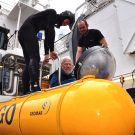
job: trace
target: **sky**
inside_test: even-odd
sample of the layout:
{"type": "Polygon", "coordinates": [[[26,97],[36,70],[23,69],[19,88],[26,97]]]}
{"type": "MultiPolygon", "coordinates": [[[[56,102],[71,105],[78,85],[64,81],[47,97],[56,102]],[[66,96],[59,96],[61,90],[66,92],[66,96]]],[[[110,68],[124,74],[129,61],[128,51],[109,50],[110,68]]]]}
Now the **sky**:
{"type": "Polygon", "coordinates": [[[51,2],[53,8],[54,8],[59,12],[61,12],[65,10],[69,10],[73,12],[75,12],[76,8],[85,1],[83,0],[53,0],[49,1],[51,2]]]}

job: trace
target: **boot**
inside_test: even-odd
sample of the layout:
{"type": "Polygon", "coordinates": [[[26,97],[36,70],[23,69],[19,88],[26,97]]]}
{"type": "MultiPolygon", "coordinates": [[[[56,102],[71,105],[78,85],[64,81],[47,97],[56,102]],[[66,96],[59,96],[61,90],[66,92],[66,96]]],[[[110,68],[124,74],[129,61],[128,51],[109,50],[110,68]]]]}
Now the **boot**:
{"type": "Polygon", "coordinates": [[[41,90],[40,86],[35,84],[36,85],[31,86],[31,92],[41,91],[41,90]]]}

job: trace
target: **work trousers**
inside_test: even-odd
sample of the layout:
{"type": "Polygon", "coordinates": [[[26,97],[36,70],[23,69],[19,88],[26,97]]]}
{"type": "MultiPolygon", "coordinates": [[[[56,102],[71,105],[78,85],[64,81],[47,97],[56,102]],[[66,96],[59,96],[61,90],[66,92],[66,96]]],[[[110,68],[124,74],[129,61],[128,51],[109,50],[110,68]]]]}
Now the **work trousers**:
{"type": "Polygon", "coordinates": [[[36,83],[35,82],[39,84],[39,68],[40,56],[38,40],[37,35],[32,25],[30,24],[26,24],[22,26],[18,33],[18,39],[22,48],[25,61],[25,66],[23,72],[22,79],[24,91],[24,93],[28,93],[26,92],[29,91],[30,87],[31,84],[32,86],[36,83]]]}

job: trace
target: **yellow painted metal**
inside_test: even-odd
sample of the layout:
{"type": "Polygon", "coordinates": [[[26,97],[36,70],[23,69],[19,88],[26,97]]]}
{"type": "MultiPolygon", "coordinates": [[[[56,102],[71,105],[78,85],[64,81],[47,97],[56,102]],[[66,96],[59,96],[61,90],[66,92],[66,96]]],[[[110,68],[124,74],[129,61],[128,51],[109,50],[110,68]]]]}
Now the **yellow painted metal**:
{"type": "Polygon", "coordinates": [[[68,92],[65,97],[62,103],[61,110],[60,120],[61,122],[61,127],[64,135],[69,135],[73,133],[75,135],[134,135],[135,121],[135,108],[134,104],[132,100],[126,91],[118,85],[117,85],[112,82],[98,79],[96,80],[90,80],[92,81],[87,80],[83,82],[73,86],[68,92]]]}
{"type": "Polygon", "coordinates": [[[60,110],[59,106],[60,102],[62,96],[69,87],[69,84],[68,86],[57,88],[57,91],[56,89],[52,89],[52,90],[47,92],[43,91],[32,95],[27,101],[24,105],[21,111],[21,119],[20,117],[21,128],[23,135],[45,135],[60,135],[61,133],[61,131],[59,125],[59,120],[60,110]]]}
{"type": "MultiPolygon", "coordinates": [[[[125,90],[115,83],[107,80],[95,79],[90,76],[84,78],[71,84],[66,85],[55,88],[49,91],[43,91],[31,94],[28,96],[17,98],[9,102],[4,103],[0,103],[0,120],[1,120],[3,112],[7,112],[8,107],[16,103],[16,107],[13,120],[10,126],[5,121],[2,123],[0,123],[0,135],[134,135],[135,121],[135,107],[133,102],[131,98],[125,90]],[[4,105],[8,106],[6,110],[1,109],[4,105]]],[[[12,114],[13,109],[11,109],[9,115],[9,119],[12,114]]]]}
{"type": "Polygon", "coordinates": [[[7,102],[0,103],[0,135],[21,135],[19,123],[20,113],[21,108],[23,104],[28,97],[26,95],[25,97],[21,98],[23,97],[15,97],[11,100],[7,102]]]}

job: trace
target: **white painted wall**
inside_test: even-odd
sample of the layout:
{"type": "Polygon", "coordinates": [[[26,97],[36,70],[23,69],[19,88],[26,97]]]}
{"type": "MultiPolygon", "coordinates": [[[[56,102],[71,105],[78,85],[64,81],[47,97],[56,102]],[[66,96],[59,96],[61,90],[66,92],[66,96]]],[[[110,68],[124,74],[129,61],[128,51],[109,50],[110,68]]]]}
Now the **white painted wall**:
{"type": "Polygon", "coordinates": [[[17,21],[16,20],[12,20],[7,17],[6,15],[2,14],[0,16],[0,26],[5,27],[10,30],[10,33],[13,34],[16,29],[17,21]]]}
{"type": "Polygon", "coordinates": [[[116,60],[116,72],[115,76],[122,75],[120,74],[125,74],[131,72],[135,69],[135,55],[124,54],[123,51],[126,47],[127,43],[131,37],[132,33],[135,32],[135,18],[133,10],[135,10],[135,5],[131,5],[127,3],[126,4],[126,11],[125,8],[125,4],[123,1],[125,0],[117,0],[105,8],[98,12],[92,16],[88,17],[88,19],[87,20],[89,24],[89,28],[93,28],[98,29],[102,32],[106,39],[109,45],[109,48],[116,60]],[[118,12],[118,8],[120,5],[121,7],[118,12]],[[128,12],[128,14],[127,15],[127,10],[132,10],[128,12]],[[125,21],[126,19],[126,23],[125,21]],[[124,5],[121,5],[122,4],[124,5]]]}
{"type": "Polygon", "coordinates": [[[123,45],[123,50],[125,53],[130,52],[131,52],[135,51],[135,44],[134,46],[135,39],[135,35],[134,37],[135,31],[135,1],[131,0],[117,0],[116,3],[117,14],[119,19],[120,28],[121,32],[121,36],[123,45]],[[130,43],[131,38],[132,40],[130,43]]]}
{"type": "MultiPolygon", "coordinates": [[[[0,26],[4,27],[10,30],[10,37],[13,33],[14,35],[15,29],[16,31],[17,20],[13,20],[8,18],[6,15],[2,14],[1,16],[0,14],[0,18],[1,22],[0,20],[0,26]]],[[[20,48],[21,49],[16,49],[16,48],[12,50],[12,48],[8,49],[7,51],[3,50],[0,50],[0,52],[2,55],[3,56],[8,53],[15,53],[21,56],[22,56],[22,49],[20,48]]],[[[15,35],[9,40],[11,41],[9,41],[11,45],[14,43],[15,39],[15,35]]]]}
{"type": "MultiPolygon", "coordinates": [[[[0,14],[0,26],[4,27],[10,30],[10,35],[14,34],[15,30],[18,30],[17,27],[18,18],[19,14],[19,7],[17,3],[12,10],[8,15],[3,14],[5,13],[0,14]]],[[[16,47],[15,44],[15,40],[17,37],[17,35],[14,35],[9,41],[11,47],[12,45],[16,48],[13,49],[12,47],[7,49],[9,50],[8,51],[0,50],[0,52],[4,57],[4,54],[7,54],[7,52],[11,52],[10,51],[19,55],[22,56],[22,52],[21,46],[17,44],[20,44],[18,43],[18,39],[17,38],[16,47]],[[18,49],[19,49],[19,51],[20,53],[18,53],[18,49]]],[[[22,9],[21,16],[19,26],[20,27],[26,18],[32,14],[35,13],[39,12],[39,11],[33,8],[21,3],[21,11],[22,9]]]]}

